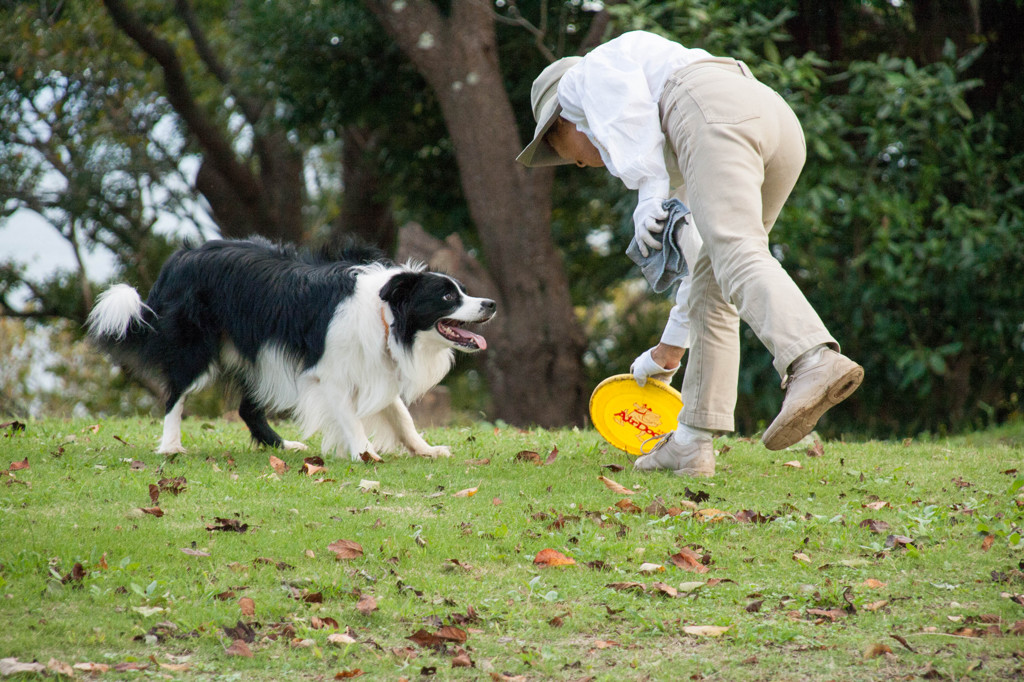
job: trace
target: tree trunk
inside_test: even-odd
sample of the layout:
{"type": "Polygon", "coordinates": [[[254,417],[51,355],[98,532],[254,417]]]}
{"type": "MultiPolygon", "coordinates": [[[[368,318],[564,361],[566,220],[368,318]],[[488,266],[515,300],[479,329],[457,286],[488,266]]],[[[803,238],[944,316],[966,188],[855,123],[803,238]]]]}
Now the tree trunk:
{"type": "Polygon", "coordinates": [[[332,226],[329,242],[335,248],[343,245],[349,237],[353,236],[364,242],[376,245],[390,255],[396,247],[397,230],[389,205],[381,200],[380,191],[382,179],[379,172],[379,161],[376,156],[380,144],[375,131],[363,126],[346,126],[341,133],[344,196],[340,215],[332,226]]]}
{"type": "Polygon", "coordinates": [[[488,4],[470,0],[453,0],[450,13],[443,18],[435,5],[424,0],[393,3],[386,0],[365,0],[367,5],[435,91],[453,142],[463,190],[482,243],[486,264],[498,291],[499,314],[503,323],[492,334],[493,343],[487,353],[488,379],[498,417],[513,424],[551,426],[582,423],[587,402],[582,358],[585,340],[572,308],[564,265],[550,233],[552,170],[546,169],[526,170],[513,160],[521,148],[513,111],[499,69],[493,16],[488,4]]]}
{"type": "Polygon", "coordinates": [[[945,40],[951,40],[962,50],[971,46],[970,33],[980,27],[977,4],[968,0],[916,0],[910,4],[915,24],[914,51],[911,55],[919,64],[932,63],[941,60],[945,40]]]}

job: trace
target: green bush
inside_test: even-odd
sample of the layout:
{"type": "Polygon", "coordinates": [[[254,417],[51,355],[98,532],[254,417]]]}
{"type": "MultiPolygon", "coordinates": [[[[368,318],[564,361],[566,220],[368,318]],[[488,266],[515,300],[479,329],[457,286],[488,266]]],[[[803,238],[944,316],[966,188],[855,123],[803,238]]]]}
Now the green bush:
{"type": "Polygon", "coordinates": [[[1017,411],[1024,382],[1020,354],[1024,340],[1024,306],[1020,297],[1024,271],[1023,151],[1011,142],[1020,131],[1011,130],[991,113],[974,117],[964,95],[981,83],[963,77],[978,51],[957,59],[950,43],[942,61],[919,68],[912,60],[882,56],[872,62],[853,62],[842,74],[822,82],[820,90],[792,98],[805,127],[809,153],[805,171],[773,235],[788,271],[799,283],[847,353],[865,366],[867,379],[849,407],[831,416],[832,427],[883,436],[979,426],[1017,411]]]}

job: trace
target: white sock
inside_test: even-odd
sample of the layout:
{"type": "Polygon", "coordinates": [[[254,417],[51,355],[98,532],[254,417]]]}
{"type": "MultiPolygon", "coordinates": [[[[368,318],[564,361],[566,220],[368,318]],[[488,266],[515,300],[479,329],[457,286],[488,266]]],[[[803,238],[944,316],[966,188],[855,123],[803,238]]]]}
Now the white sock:
{"type": "Polygon", "coordinates": [[[679,423],[675,431],[674,440],[680,443],[688,443],[705,440],[711,440],[714,435],[714,431],[691,426],[681,423],[679,423]]]}
{"type": "Polygon", "coordinates": [[[829,347],[825,344],[819,344],[804,352],[793,362],[791,366],[796,366],[798,363],[809,362],[813,363],[819,361],[823,352],[829,347]]]}

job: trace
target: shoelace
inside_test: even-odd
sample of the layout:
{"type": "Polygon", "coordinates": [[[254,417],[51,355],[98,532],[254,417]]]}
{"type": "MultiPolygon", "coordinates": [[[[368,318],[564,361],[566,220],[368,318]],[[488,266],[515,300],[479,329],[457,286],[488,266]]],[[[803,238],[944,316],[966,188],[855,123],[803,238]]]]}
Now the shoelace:
{"type": "Polygon", "coordinates": [[[641,454],[644,456],[651,454],[665,443],[669,442],[673,433],[674,432],[670,431],[647,439],[641,444],[641,454]],[[652,442],[653,440],[655,444],[649,451],[646,449],[648,444],[652,442]]]}

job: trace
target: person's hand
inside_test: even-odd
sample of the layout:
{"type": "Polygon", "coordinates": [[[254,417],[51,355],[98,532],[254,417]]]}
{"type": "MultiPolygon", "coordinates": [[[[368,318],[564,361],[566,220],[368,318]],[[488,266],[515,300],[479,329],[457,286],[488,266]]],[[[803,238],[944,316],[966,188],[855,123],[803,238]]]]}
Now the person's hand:
{"type": "Polygon", "coordinates": [[[653,235],[663,232],[668,213],[662,206],[665,200],[661,197],[653,196],[640,199],[633,214],[635,238],[642,256],[646,258],[649,254],[649,248],[659,250],[663,247],[660,240],[653,235]]]}
{"type": "Polygon", "coordinates": [[[641,387],[645,385],[648,379],[653,378],[669,384],[680,366],[678,360],[672,369],[667,369],[654,359],[653,354],[658,348],[650,348],[634,360],[631,365],[630,369],[637,384],[641,387]]]}

